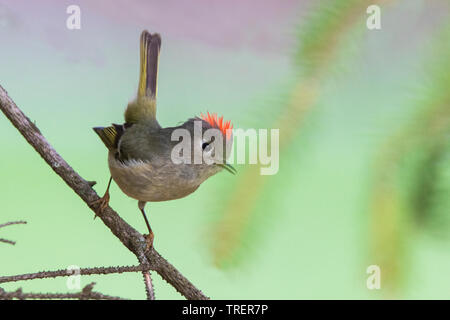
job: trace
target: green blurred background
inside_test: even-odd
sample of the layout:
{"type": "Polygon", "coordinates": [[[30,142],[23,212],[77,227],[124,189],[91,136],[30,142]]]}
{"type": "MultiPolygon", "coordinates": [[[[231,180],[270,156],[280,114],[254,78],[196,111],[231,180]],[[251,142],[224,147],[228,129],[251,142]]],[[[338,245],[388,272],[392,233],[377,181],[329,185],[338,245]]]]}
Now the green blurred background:
{"type": "MultiPolygon", "coordinates": [[[[139,33],[144,29],[161,33],[163,40],[159,74],[158,119],[163,126],[174,125],[201,112],[214,111],[233,121],[235,128],[280,128],[280,170],[275,176],[259,176],[258,165],[237,165],[238,176],[221,173],[207,181],[192,195],[181,200],[148,204],[148,215],[155,233],[155,248],[197,286],[213,299],[309,299],[450,298],[450,76],[450,2],[442,0],[367,1],[363,0],[319,1],[104,1],[0,1],[0,82],[19,107],[33,120],[56,150],[87,180],[95,180],[97,193],[103,194],[109,177],[106,159],[107,151],[91,128],[123,121],[123,110],[137,90],[139,33]],[[381,30],[366,29],[366,8],[373,3],[381,6],[381,30]],[[81,30],[66,29],[67,7],[73,3],[81,7],[81,30]],[[367,290],[367,266],[378,265],[381,269],[381,290],[367,290]]],[[[72,265],[86,267],[137,264],[134,258],[73,192],[50,169],[2,114],[0,118],[0,223],[25,219],[29,224],[0,228],[0,238],[16,240],[16,246],[0,243],[0,276],[59,269],[72,265]]],[[[82,277],[82,286],[95,280],[97,292],[142,300],[145,296],[141,274],[114,275],[82,277]]],[[[135,200],[127,197],[113,184],[110,204],[129,223],[143,233],[146,229],[135,200]]],[[[40,292],[67,292],[66,279],[59,278],[1,285],[4,289],[40,292]]],[[[181,296],[155,273],[154,280],[157,299],[177,299],[181,296]]]]}

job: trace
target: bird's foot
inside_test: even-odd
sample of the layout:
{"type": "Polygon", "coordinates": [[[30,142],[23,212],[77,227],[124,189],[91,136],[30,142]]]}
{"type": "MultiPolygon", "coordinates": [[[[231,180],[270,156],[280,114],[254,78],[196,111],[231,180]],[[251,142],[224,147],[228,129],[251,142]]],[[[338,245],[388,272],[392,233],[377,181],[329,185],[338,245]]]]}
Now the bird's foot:
{"type": "Polygon", "coordinates": [[[154,235],[152,231],[151,233],[143,235],[146,240],[146,248],[145,252],[147,252],[153,248],[154,235]]]}
{"type": "Polygon", "coordinates": [[[110,198],[109,192],[106,192],[103,197],[99,198],[99,199],[92,202],[91,202],[90,206],[94,207],[96,209],[94,210],[95,214],[94,219],[98,216],[102,214],[104,210],[108,207],[110,198]]]}

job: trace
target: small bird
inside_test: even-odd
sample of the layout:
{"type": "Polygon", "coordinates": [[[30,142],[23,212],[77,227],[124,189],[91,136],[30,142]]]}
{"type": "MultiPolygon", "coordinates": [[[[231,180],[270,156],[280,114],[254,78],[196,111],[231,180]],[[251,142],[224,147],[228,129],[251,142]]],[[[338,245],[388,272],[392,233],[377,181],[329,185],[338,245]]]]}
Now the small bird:
{"type": "Polygon", "coordinates": [[[108,127],[97,127],[93,128],[108,149],[108,162],[111,175],[106,191],[103,197],[93,203],[96,208],[96,215],[100,214],[108,205],[110,199],[109,188],[113,179],[121,190],[130,197],[138,200],[138,207],[142,213],[149,232],[147,236],[147,250],[153,246],[154,235],[147,218],[144,209],[147,202],[165,201],[182,198],[192,193],[207,179],[224,169],[235,175],[235,169],[225,161],[232,145],[232,126],[230,121],[224,121],[222,117],[210,113],[189,119],[179,126],[162,128],[156,118],[157,78],[161,38],[158,33],[151,34],[145,29],[140,36],[140,70],[139,85],[136,99],[128,104],[124,114],[125,123],[121,125],[115,124],[108,127]],[[186,149],[180,152],[183,161],[173,161],[173,151],[179,141],[171,136],[178,128],[188,132],[190,149],[186,149]],[[220,139],[216,139],[217,135],[210,137],[205,132],[210,129],[219,131],[220,139]],[[199,135],[196,126],[201,129],[199,135]],[[194,159],[203,159],[200,163],[194,159]]]}

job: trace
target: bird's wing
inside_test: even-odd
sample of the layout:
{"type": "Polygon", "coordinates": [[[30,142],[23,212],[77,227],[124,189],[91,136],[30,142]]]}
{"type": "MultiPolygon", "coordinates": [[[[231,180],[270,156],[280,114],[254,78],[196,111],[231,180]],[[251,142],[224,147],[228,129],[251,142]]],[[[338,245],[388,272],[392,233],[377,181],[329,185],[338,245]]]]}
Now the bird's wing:
{"type": "Polygon", "coordinates": [[[112,126],[106,127],[94,127],[93,129],[99,136],[102,141],[108,149],[109,150],[116,150],[118,146],[118,142],[125,130],[125,125],[121,125],[113,124],[112,126]]]}

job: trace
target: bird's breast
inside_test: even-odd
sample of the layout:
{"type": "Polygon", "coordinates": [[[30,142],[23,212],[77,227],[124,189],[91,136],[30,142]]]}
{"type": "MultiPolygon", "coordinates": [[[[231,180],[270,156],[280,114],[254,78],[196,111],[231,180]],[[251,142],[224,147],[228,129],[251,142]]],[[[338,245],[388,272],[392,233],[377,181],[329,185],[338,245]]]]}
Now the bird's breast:
{"type": "Polygon", "coordinates": [[[123,192],[127,195],[135,199],[142,201],[163,201],[172,200],[184,197],[195,191],[199,185],[187,172],[187,168],[169,163],[157,167],[148,162],[140,160],[128,160],[123,162],[117,160],[111,151],[108,157],[109,166],[112,178],[123,192]]]}

